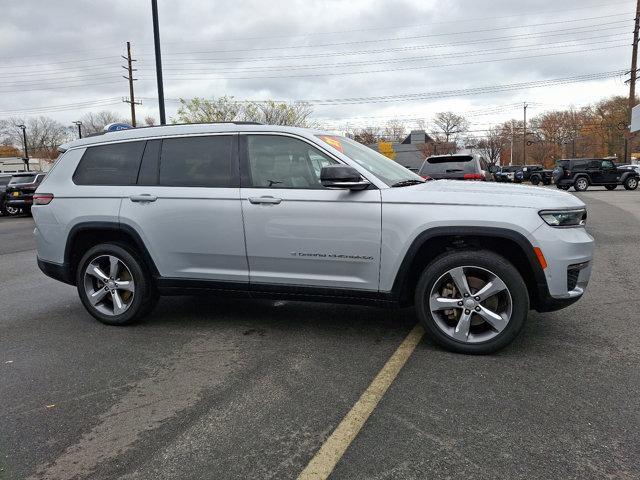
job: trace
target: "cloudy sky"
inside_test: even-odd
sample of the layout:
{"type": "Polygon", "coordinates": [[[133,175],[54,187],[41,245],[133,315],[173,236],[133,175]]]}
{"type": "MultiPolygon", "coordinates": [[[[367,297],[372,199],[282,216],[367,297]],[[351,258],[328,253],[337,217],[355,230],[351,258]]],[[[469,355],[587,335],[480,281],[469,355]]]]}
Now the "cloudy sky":
{"type": "MultiPolygon", "coordinates": [[[[522,115],[522,102],[529,102],[529,116],[549,109],[584,105],[611,94],[627,94],[624,72],[629,70],[635,1],[608,0],[544,0],[534,1],[492,0],[410,0],[362,1],[158,0],[167,116],[174,116],[178,98],[231,95],[238,99],[308,100],[314,104],[314,117],[330,128],[383,123],[391,118],[399,118],[414,126],[418,118],[428,120],[436,111],[451,110],[468,115],[479,135],[488,124],[522,115]]],[[[126,40],[131,42],[137,69],[136,96],[143,100],[137,117],[158,116],[150,0],[71,1],[1,0],[0,33],[0,117],[46,114],[68,124],[87,111],[109,109],[127,115],[129,107],[120,100],[129,94],[122,66],[126,40]]]]}

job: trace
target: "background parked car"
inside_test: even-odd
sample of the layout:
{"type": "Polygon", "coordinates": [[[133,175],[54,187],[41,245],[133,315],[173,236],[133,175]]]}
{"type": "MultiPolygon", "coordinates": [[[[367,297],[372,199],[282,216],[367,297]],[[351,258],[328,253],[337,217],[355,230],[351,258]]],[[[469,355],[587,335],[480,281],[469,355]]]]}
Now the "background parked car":
{"type": "Polygon", "coordinates": [[[45,176],[45,173],[33,172],[26,172],[13,175],[6,188],[5,208],[15,208],[20,209],[25,213],[30,214],[33,200],[33,194],[45,176]]]}
{"type": "Polygon", "coordinates": [[[431,156],[426,159],[418,172],[423,178],[440,179],[471,180],[478,181],[493,181],[494,177],[489,164],[483,157],[477,155],[459,154],[453,154],[449,155],[441,155],[431,156]]]}
{"type": "Polygon", "coordinates": [[[619,185],[623,185],[626,190],[636,190],[640,181],[640,175],[632,169],[616,166],[611,159],[593,158],[591,159],[568,159],[558,160],[554,172],[554,180],[558,188],[566,190],[573,186],[576,191],[585,191],[590,185],[603,186],[609,190],[613,190],[619,185]]]}
{"type": "Polygon", "coordinates": [[[550,185],[553,181],[553,170],[547,170],[541,165],[525,165],[523,166],[518,166],[514,176],[514,180],[516,183],[520,183],[524,181],[530,181],[533,185],[537,185],[541,183],[545,185],[550,185]]]}
{"type": "Polygon", "coordinates": [[[629,169],[634,171],[640,175],[640,165],[633,165],[628,164],[624,165],[620,165],[619,168],[629,169]]]}
{"type": "Polygon", "coordinates": [[[514,178],[515,172],[522,168],[520,167],[522,166],[507,165],[499,167],[499,171],[493,174],[497,182],[513,182],[514,178]]]}
{"type": "Polygon", "coordinates": [[[19,213],[21,209],[14,207],[6,205],[6,190],[7,186],[13,175],[14,174],[0,174],[0,215],[15,215],[19,213]]]}

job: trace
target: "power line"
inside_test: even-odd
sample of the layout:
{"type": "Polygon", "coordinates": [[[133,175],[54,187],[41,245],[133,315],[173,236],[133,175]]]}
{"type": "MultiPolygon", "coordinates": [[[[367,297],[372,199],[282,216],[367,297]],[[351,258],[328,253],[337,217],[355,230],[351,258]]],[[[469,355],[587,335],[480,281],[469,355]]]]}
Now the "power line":
{"type": "MultiPolygon", "coordinates": [[[[626,44],[620,44],[607,47],[558,52],[534,55],[485,60],[470,61],[454,63],[434,65],[401,67],[390,69],[366,70],[354,72],[340,72],[326,71],[322,73],[301,74],[289,75],[268,75],[223,77],[217,76],[198,77],[191,75],[183,80],[185,81],[209,79],[214,80],[243,80],[266,79],[305,78],[312,78],[336,76],[341,76],[383,73],[440,68],[456,66],[465,66],[478,64],[537,58],[542,58],[569,54],[591,52],[604,50],[626,46],[626,44]]],[[[140,78],[151,78],[145,76],[140,78]]]]}
{"type": "MultiPolygon", "coordinates": [[[[237,57],[186,59],[188,60],[167,60],[166,64],[176,63],[180,65],[197,64],[212,62],[217,64],[224,63],[251,63],[277,60],[327,57],[353,55],[369,55],[379,53],[387,53],[418,50],[425,49],[444,48],[485,43],[490,43],[501,40],[531,39],[564,36],[573,34],[590,33],[613,30],[609,27],[599,29],[591,28],[587,30],[576,32],[576,28],[570,29],[563,29],[547,31],[540,34],[533,34],[529,33],[485,38],[484,39],[468,40],[436,44],[411,45],[398,47],[389,47],[382,49],[376,49],[349,51],[345,51],[317,52],[312,54],[288,55],[255,58],[237,57]]],[[[618,33],[614,34],[583,38],[585,39],[606,37],[620,34],[629,30],[625,27],[617,27],[618,33]]],[[[582,39],[578,37],[577,41],[582,39]]],[[[578,27],[583,29],[586,27],[578,27]]]]}
{"type": "MultiPolygon", "coordinates": [[[[311,45],[295,45],[272,47],[263,47],[247,49],[216,50],[179,52],[172,52],[167,55],[190,55],[202,53],[252,52],[274,50],[298,49],[361,44],[372,43],[380,43],[394,41],[457,35],[482,33],[487,32],[492,32],[500,30],[509,30],[578,22],[582,21],[609,18],[615,16],[627,15],[628,17],[611,23],[621,23],[626,22],[631,18],[625,13],[617,13],[617,14],[558,21],[513,26],[497,27],[462,31],[437,33],[399,37],[382,38],[342,42],[336,42],[311,45]]],[[[141,54],[141,56],[146,56],[151,54],[141,54]]]]}
{"type": "MultiPolygon", "coordinates": [[[[528,45],[520,47],[513,47],[494,49],[478,50],[460,53],[447,53],[424,56],[405,57],[392,59],[378,59],[356,62],[330,63],[303,65],[278,65],[255,67],[222,68],[212,67],[214,70],[208,69],[185,68],[177,69],[164,69],[167,70],[180,70],[182,74],[168,74],[173,76],[182,75],[190,75],[194,73],[222,72],[237,73],[265,72],[277,70],[330,69],[340,67],[348,67],[421,61],[444,58],[456,58],[482,56],[492,54],[515,53],[533,51],[538,51],[542,49],[574,47],[579,45],[571,45],[566,42],[550,42],[543,45],[528,45]]],[[[621,41],[617,38],[612,40],[602,40],[595,42],[587,42],[580,44],[580,46],[598,45],[621,41]]],[[[603,38],[601,36],[591,38],[603,38]]]]}

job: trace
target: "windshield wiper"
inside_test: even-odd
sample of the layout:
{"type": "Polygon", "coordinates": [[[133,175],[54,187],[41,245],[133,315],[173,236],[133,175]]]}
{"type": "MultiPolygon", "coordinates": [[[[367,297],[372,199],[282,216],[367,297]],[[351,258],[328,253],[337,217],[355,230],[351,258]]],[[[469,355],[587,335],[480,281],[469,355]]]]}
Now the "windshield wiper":
{"type": "Polygon", "coordinates": [[[424,180],[412,179],[407,179],[409,180],[405,180],[397,182],[391,185],[391,187],[401,187],[419,184],[425,183],[425,181],[424,180]]]}

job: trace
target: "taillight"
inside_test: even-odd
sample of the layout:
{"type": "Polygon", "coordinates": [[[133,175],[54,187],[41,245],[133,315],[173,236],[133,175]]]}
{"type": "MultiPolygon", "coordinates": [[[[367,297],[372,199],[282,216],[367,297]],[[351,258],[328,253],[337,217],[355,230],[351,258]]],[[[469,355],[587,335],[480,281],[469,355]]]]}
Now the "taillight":
{"type": "Polygon", "coordinates": [[[427,175],[421,175],[421,177],[425,180],[430,181],[428,180],[433,180],[432,177],[431,177],[427,175]]]}
{"type": "Polygon", "coordinates": [[[466,180],[484,180],[484,176],[481,174],[476,173],[473,173],[469,174],[464,174],[463,178],[466,180]]]}
{"type": "Polygon", "coordinates": [[[33,204],[36,205],[47,205],[54,199],[54,195],[50,193],[38,193],[33,195],[33,204]]]}

